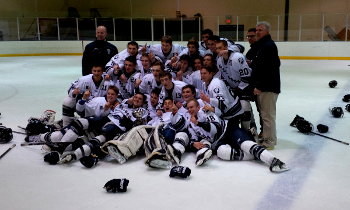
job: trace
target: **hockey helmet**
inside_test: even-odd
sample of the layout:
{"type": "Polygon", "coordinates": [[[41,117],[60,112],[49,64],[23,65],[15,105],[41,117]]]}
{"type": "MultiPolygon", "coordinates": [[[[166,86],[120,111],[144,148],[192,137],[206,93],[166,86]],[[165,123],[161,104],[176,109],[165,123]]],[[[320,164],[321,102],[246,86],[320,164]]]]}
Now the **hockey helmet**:
{"type": "Polygon", "coordinates": [[[347,95],[344,95],[342,100],[345,102],[350,102],[350,94],[345,94],[347,95]]]}
{"type": "Polygon", "coordinates": [[[337,85],[337,81],[335,80],[331,80],[329,83],[329,87],[332,88],[336,87],[337,85]]]}
{"type": "Polygon", "coordinates": [[[338,118],[343,117],[344,113],[342,108],[340,107],[333,107],[331,110],[331,114],[336,118],[338,118]]]}
{"type": "Polygon", "coordinates": [[[12,128],[11,130],[11,128],[7,128],[4,126],[0,126],[0,143],[6,143],[10,142],[13,138],[12,128]]]}

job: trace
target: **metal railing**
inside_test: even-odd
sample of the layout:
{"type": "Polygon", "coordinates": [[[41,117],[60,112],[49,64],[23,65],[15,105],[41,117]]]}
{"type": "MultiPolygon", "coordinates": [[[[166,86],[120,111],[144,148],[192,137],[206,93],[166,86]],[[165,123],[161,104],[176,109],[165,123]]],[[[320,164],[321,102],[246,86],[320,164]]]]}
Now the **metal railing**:
{"type": "Polygon", "coordinates": [[[200,31],[204,28],[211,28],[215,34],[229,38],[235,41],[244,41],[246,32],[249,28],[254,27],[258,21],[267,21],[271,23],[272,27],[271,33],[272,37],[275,41],[283,41],[287,37],[286,41],[348,41],[350,37],[348,26],[349,22],[349,15],[345,13],[335,13],[333,14],[292,14],[288,15],[288,30],[284,30],[284,15],[238,16],[231,16],[232,20],[230,24],[224,23],[227,17],[217,16],[190,18],[143,17],[99,18],[44,18],[40,17],[30,18],[0,18],[0,40],[5,41],[42,40],[93,40],[95,37],[95,28],[99,25],[104,25],[108,28],[109,35],[108,39],[116,41],[126,41],[130,40],[141,41],[158,41],[164,34],[171,35],[174,41],[186,41],[192,38],[200,40],[200,31]]]}

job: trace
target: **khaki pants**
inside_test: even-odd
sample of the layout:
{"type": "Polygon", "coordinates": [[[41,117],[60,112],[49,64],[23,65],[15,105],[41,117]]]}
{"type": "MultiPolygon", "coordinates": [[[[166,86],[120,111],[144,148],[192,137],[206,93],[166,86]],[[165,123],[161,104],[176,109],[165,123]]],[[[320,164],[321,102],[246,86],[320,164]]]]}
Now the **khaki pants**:
{"type": "Polygon", "coordinates": [[[277,140],[276,127],[276,106],[278,95],[278,94],[271,92],[261,92],[257,97],[258,102],[260,109],[260,115],[262,119],[263,126],[263,139],[268,141],[269,143],[270,141],[271,146],[276,145],[277,140]]]}

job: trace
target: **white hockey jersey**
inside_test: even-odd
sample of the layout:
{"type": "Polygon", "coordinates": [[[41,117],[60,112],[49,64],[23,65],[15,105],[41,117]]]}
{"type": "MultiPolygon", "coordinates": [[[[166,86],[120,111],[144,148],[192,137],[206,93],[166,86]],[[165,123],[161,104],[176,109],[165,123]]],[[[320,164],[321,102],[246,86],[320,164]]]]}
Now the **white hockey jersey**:
{"type": "Polygon", "coordinates": [[[156,56],[160,58],[165,65],[166,61],[171,59],[172,57],[177,56],[180,54],[185,47],[177,44],[172,44],[172,48],[170,53],[168,55],[164,55],[164,54],[161,48],[161,44],[153,44],[155,45],[150,45],[146,46],[146,49],[147,53],[152,53],[156,56]]]}
{"type": "Polygon", "coordinates": [[[223,81],[217,78],[213,78],[208,86],[204,83],[203,82],[205,92],[204,93],[210,97],[210,105],[220,109],[222,113],[222,117],[225,119],[229,119],[235,116],[239,115],[243,113],[243,108],[242,110],[241,104],[238,97],[234,95],[233,91],[229,91],[229,89],[228,89],[223,81]]]}
{"type": "Polygon", "coordinates": [[[139,120],[142,120],[145,124],[147,118],[148,112],[147,110],[141,107],[137,108],[134,108],[126,103],[120,103],[108,116],[108,118],[123,131],[127,131],[125,127],[121,125],[122,123],[123,118],[127,118],[133,122],[134,123],[139,120]],[[141,118],[139,119],[136,118],[137,113],[141,113],[141,118]]]}
{"type": "Polygon", "coordinates": [[[198,123],[197,125],[190,121],[188,127],[190,141],[195,141],[195,142],[204,140],[208,142],[213,143],[222,137],[226,129],[226,124],[225,120],[220,119],[218,116],[211,112],[204,112],[201,108],[197,114],[197,118],[198,123]]]}
{"type": "MultiPolygon", "coordinates": [[[[114,65],[118,65],[120,68],[121,70],[124,66],[124,63],[126,58],[130,56],[130,55],[127,50],[128,49],[124,49],[124,50],[117,54],[113,56],[110,60],[106,65],[105,67],[106,71],[109,75],[112,75],[114,70],[113,67],[114,65]]],[[[141,53],[137,54],[136,58],[138,62],[138,65],[142,64],[139,62],[141,55],[139,54],[141,53]]]]}
{"type": "Polygon", "coordinates": [[[104,107],[107,102],[105,97],[96,97],[87,101],[80,99],[76,105],[76,110],[79,112],[85,112],[85,117],[93,116],[98,117],[102,117],[106,116],[110,113],[110,109],[106,110],[104,110],[104,107]]]}
{"type": "Polygon", "coordinates": [[[179,102],[183,103],[182,102],[184,101],[182,97],[182,87],[188,84],[185,84],[187,83],[180,81],[176,81],[174,80],[172,81],[174,85],[172,92],[172,95],[169,96],[168,93],[164,87],[162,87],[161,92],[159,96],[159,98],[158,107],[162,107],[163,102],[165,98],[169,97],[173,99],[174,101],[174,103],[179,102]]]}
{"type": "Polygon", "coordinates": [[[155,116],[152,120],[147,123],[148,125],[155,126],[159,125],[160,123],[167,124],[171,122],[171,119],[173,115],[172,116],[172,112],[166,112],[161,115],[163,116],[155,116]]]}
{"type": "Polygon", "coordinates": [[[135,81],[138,79],[142,79],[142,76],[140,72],[136,72],[134,73],[128,77],[126,82],[125,83],[120,80],[117,80],[115,84],[116,86],[119,90],[119,94],[122,99],[127,99],[131,97],[135,94],[135,81]]]}
{"type": "Polygon", "coordinates": [[[162,87],[161,83],[157,84],[156,80],[155,79],[153,74],[152,73],[150,74],[146,74],[142,79],[142,81],[139,87],[140,92],[146,94],[150,95],[152,90],[155,88],[157,88],[161,89],[162,87]]]}
{"type": "Polygon", "coordinates": [[[243,54],[237,52],[233,52],[229,51],[229,57],[227,61],[224,61],[224,60],[222,56],[218,57],[217,62],[217,66],[220,72],[221,72],[221,76],[225,83],[229,86],[234,89],[238,88],[243,89],[249,85],[248,80],[251,76],[252,71],[251,69],[246,62],[245,57],[243,54]]]}
{"type": "Polygon", "coordinates": [[[68,90],[68,95],[73,98],[74,98],[73,94],[73,90],[78,88],[80,90],[79,94],[83,94],[86,90],[90,90],[91,94],[89,98],[90,99],[94,98],[95,97],[102,97],[106,95],[107,94],[107,90],[109,86],[114,85],[113,81],[107,81],[103,79],[99,85],[97,87],[92,78],[94,74],[90,74],[85,76],[79,78],[79,79],[72,83],[70,88],[68,90]]]}

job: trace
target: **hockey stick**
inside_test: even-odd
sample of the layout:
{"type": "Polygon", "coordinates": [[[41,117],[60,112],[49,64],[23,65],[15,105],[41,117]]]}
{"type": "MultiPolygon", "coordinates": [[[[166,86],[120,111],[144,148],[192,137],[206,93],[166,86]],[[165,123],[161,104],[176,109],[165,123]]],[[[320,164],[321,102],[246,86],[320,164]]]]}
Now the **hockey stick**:
{"type": "Polygon", "coordinates": [[[22,132],[14,131],[12,130],[13,133],[21,134],[24,135],[28,135],[26,133],[22,132]]]}
{"type": "Polygon", "coordinates": [[[349,143],[344,141],[339,140],[331,137],[327,136],[317,133],[316,133],[312,131],[310,131],[310,133],[320,136],[321,136],[328,139],[341,143],[347,145],[349,145],[349,143]]]}
{"type": "Polygon", "coordinates": [[[21,129],[26,130],[26,128],[21,126],[16,126],[21,129]]]}
{"type": "Polygon", "coordinates": [[[0,159],[5,156],[8,152],[16,146],[16,144],[12,144],[5,152],[0,155],[0,159]]]}

